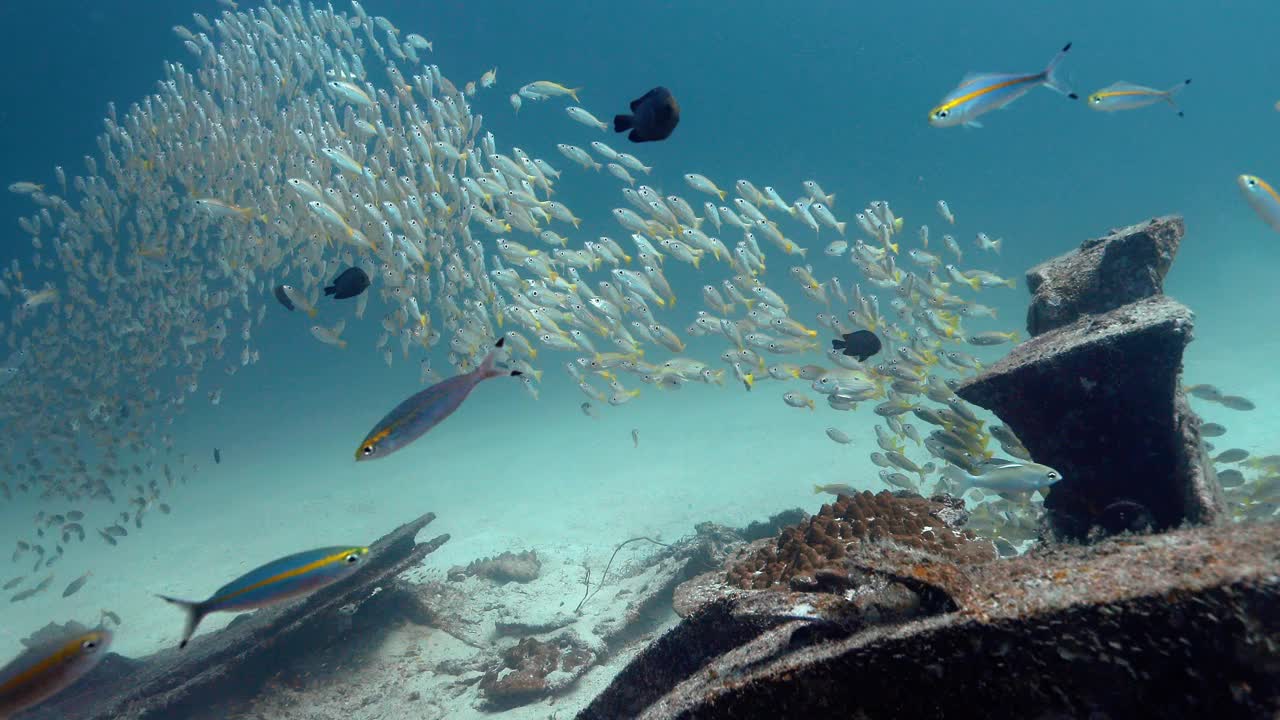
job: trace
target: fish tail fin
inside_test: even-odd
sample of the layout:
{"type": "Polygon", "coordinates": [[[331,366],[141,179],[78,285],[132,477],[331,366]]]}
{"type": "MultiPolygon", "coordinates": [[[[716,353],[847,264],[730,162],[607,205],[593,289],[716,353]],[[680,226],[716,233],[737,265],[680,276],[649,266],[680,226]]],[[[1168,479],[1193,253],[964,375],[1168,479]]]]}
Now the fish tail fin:
{"type": "Polygon", "coordinates": [[[324,288],[324,295],[327,296],[334,295],[337,290],[335,286],[331,285],[324,288]]]}
{"type": "Polygon", "coordinates": [[[1165,91],[1165,95],[1170,98],[1183,90],[1188,85],[1191,83],[1191,79],[1189,78],[1181,82],[1165,91]]]}
{"type": "Polygon", "coordinates": [[[309,317],[314,318],[318,314],[318,310],[313,307],[307,311],[309,317]]]}
{"type": "Polygon", "coordinates": [[[842,235],[844,234],[846,226],[847,226],[847,222],[837,222],[836,225],[838,232],[842,235]]]}
{"type": "Polygon", "coordinates": [[[957,486],[957,494],[962,495],[969,489],[973,487],[974,477],[960,468],[952,465],[949,465],[942,469],[942,475],[957,486]]]}
{"type": "Polygon", "coordinates": [[[338,339],[335,344],[341,349],[345,349],[348,343],[344,340],[338,339]]]}
{"type": "MultiPolygon", "coordinates": [[[[505,336],[499,338],[493,347],[483,360],[478,370],[481,379],[485,379],[509,374],[506,370],[501,370],[496,368],[497,358],[499,351],[503,348],[505,341],[505,336]]],[[[509,373],[515,376],[520,371],[509,373]]]]}
{"type": "Polygon", "coordinates": [[[823,494],[823,489],[821,485],[815,484],[813,486],[813,494],[823,494]]]}
{"type": "Polygon", "coordinates": [[[613,122],[614,132],[625,132],[633,127],[633,115],[614,115],[613,122]]]}
{"type": "Polygon", "coordinates": [[[994,240],[991,244],[993,248],[997,255],[1000,255],[1003,243],[1003,238],[994,240]]]}
{"type": "Polygon", "coordinates": [[[182,638],[179,645],[180,649],[185,648],[200,622],[207,612],[202,603],[185,600],[163,595],[157,595],[157,597],[181,608],[187,613],[182,638]]]}
{"type": "Polygon", "coordinates": [[[1043,84],[1047,87],[1066,96],[1071,99],[1076,99],[1079,97],[1060,76],[1058,72],[1062,62],[1073,44],[1069,42],[1055,55],[1043,72],[1044,77],[1043,84]]]}
{"type": "Polygon", "coordinates": [[[1011,289],[1016,289],[1016,278],[1009,278],[1005,284],[1011,289]]]}
{"type": "Polygon", "coordinates": [[[727,196],[727,192],[722,190],[717,190],[717,192],[721,201],[723,202],[727,196]]]}
{"type": "Polygon", "coordinates": [[[1176,111],[1178,116],[1181,117],[1184,115],[1174,98],[1174,96],[1186,87],[1191,81],[1190,77],[1181,83],[1170,88],[1164,92],[1164,100],[1176,111]]]}

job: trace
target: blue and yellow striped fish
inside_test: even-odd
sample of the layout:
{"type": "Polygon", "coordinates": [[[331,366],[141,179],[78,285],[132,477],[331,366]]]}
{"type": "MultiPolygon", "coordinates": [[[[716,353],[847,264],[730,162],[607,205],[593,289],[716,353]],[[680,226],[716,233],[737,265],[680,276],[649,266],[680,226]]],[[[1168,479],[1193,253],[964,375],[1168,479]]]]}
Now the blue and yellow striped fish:
{"type": "Polygon", "coordinates": [[[456,410],[480,382],[490,378],[505,376],[521,376],[520,370],[508,370],[497,367],[497,357],[504,344],[505,336],[498,339],[494,347],[475,370],[450,377],[411,396],[399,404],[380,420],[361,442],[354,455],[357,462],[384,457],[409,444],[443,421],[456,410]]]}
{"type": "Polygon", "coordinates": [[[184,608],[189,613],[179,648],[185,648],[200,621],[209,613],[225,611],[240,611],[260,608],[305,595],[349,577],[362,565],[369,552],[368,547],[334,546],[289,555],[255,569],[222,587],[206,600],[197,602],[160,595],[162,599],[184,608]]]}
{"type": "Polygon", "coordinates": [[[1160,90],[1123,81],[1119,81],[1097,91],[1088,97],[1087,104],[1091,109],[1104,112],[1122,111],[1144,107],[1160,102],[1167,102],[1177,112],[1178,116],[1183,116],[1174,99],[1174,95],[1190,84],[1191,79],[1186,80],[1166,90],[1160,90]]]}
{"type": "Polygon", "coordinates": [[[1238,176],[1237,181],[1247,201],[1261,218],[1275,230],[1280,231],[1280,194],[1268,183],[1257,176],[1245,174],[1238,176]]]}
{"type": "Polygon", "coordinates": [[[0,670],[0,719],[8,718],[13,714],[34,706],[63,690],[93,669],[104,657],[112,640],[112,633],[103,627],[92,630],[72,634],[30,648],[0,670]]]}
{"type": "Polygon", "coordinates": [[[948,94],[929,114],[929,123],[936,127],[948,127],[962,125],[973,127],[982,127],[976,119],[985,113],[1005,107],[1034,88],[1042,85],[1063,94],[1072,99],[1079,98],[1055,74],[1071,46],[1068,42],[1043,71],[1032,74],[990,73],[970,73],[964,76],[957,87],[948,94]]]}

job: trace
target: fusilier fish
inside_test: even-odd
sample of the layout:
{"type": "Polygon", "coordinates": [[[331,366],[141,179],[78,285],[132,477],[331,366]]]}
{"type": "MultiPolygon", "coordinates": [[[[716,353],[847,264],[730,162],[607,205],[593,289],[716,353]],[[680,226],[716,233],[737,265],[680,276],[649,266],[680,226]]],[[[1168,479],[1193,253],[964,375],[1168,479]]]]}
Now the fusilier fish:
{"type": "Polygon", "coordinates": [[[223,586],[204,601],[189,601],[163,595],[158,597],[185,609],[187,617],[179,647],[185,648],[201,620],[210,613],[226,611],[234,612],[264,607],[308,594],[352,575],[367,559],[369,548],[361,546],[338,546],[317,549],[287,556],[261,566],[223,586]]]}
{"type": "Polygon", "coordinates": [[[101,627],[90,631],[76,632],[30,647],[15,659],[0,669],[0,718],[5,718],[41,703],[74,683],[94,668],[105,656],[113,638],[111,631],[101,627]]]}
{"type": "Polygon", "coordinates": [[[1065,95],[1071,99],[1077,99],[1077,95],[1068,88],[1057,75],[1060,65],[1072,45],[1068,42],[1043,71],[1035,73],[969,73],[962,78],[958,86],[947,95],[929,114],[929,123],[936,127],[950,127],[960,125],[971,127],[982,127],[977,118],[989,112],[1005,107],[1036,87],[1043,86],[1065,95]]]}
{"type": "Polygon", "coordinates": [[[505,338],[500,338],[478,367],[470,372],[459,374],[431,386],[413,395],[394,408],[368,433],[355,452],[355,460],[362,461],[385,457],[414,441],[437,425],[456,410],[480,382],[493,377],[523,375],[519,370],[505,370],[496,367],[498,353],[503,346],[505,338]]]}
{"type": "Polygon", "coordinates": [[[1237,177],[1237,182],[1246,200],[1254,210],[1272,229],[1280,231],[1280,194],[1268,183],[1257,176],[1245,174],[1237,177]]]}
{"type": "Polygon", "coordinates": [[[1091,109],[1104,112],[1111,112],[1135,109],[1166,101],[1181,117],[1183,114],[1173,97],[1191,83],[1191,79],[1187,79],[1167,89],[1161,90],[1123,81],[1117,82],[1093,93],[1087,98],[1087,104],[1091,109]]]}

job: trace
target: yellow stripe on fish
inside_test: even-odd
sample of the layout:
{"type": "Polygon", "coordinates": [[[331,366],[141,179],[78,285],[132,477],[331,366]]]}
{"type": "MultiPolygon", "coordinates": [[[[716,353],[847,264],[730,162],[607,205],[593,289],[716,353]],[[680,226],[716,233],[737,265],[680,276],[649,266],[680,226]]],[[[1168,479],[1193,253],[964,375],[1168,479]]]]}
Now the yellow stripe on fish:
{"type": "Polygon", "coordinates": [[[212,605],[222,604],[227,601],[256,590],[307,574],[336,563],[349,564],[347,558],[354,553],[363,555],[368,552],[368,548],[348,548],[305,565],[291,569],[227,594],[210,598],[206,603],[212,605]]]}
{"type": "Polygon", "coordinates": [[[1244,174],[1237,177],[1237,182],[1247,201],[1261,218],[1275,230],[1280,231],[1280,194],[1269,183],[1254,175],[1244,174]]]}
{"type": "Polygon", "coordinates": [[[8,664],[0,668],[0,717],[6,717],[37,705],[75,682],[100,662],[112,640],[112,633],[103,627],[32,647],[8,664]]]}

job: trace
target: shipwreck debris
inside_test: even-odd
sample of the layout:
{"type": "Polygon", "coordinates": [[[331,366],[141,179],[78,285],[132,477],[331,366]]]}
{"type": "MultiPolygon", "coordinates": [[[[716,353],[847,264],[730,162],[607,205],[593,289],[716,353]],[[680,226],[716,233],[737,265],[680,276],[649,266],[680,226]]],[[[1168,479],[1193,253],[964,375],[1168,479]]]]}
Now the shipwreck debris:
{"type": "Polygon", "coordinates": [[[206,635],[186,650],[166,649],[144,658],[131,659],[110,653],[99,667],[70,689],[24,716],[24,720],[159,720],[167,718],[199,718],[219,716],[217,709],[251,698],[265,682],[293,659],[302,662],[334,644],[365,641],[398,622],[424,622],[430,615],[413,592],[404,588],[396,577],[420,564],[423,558],[449,540],[447,533],[418,544],[416,535],[436,518],[431,512],[394,530],[370,546],[370,558],[365,567],[346,580],[313,593],[300,601],[240,616],[224,629],[206,635]]]}
{"type": "Polygon", "coordinates": [[[1159,292],[1183,233],[1181,217],[1166,217],[1117,231],[1028,271],[1027,282],[1033,293],[1027,328],[1034,336],[980,374],[963,382],[955,392],[967,401],[991,410],[1013,429],[1034,458],[1063,474],[1044,501],[1050,528],[1057,537],[1082,540],[1146,526],[1165,531],[1186,522],[1209,524],[1224,518],[1223,494],[1199,434],[1199,418],[1190,410],[1181,389],[1182,352],[1192,338],[1193,313],[1159,292]]]}
{"type": "MultiPolygon", "coordinates": [[[[579,716],[579,720],[634,718],[657,720],[684,718],[745,720],[840,715],[844,717],[938,717],[979,715],[990,718],[1061,717],[1271,717],[1280,707],[1280,660],[1275,649],[1280,635],[1280,523],[1195,528],[1142,537],[1119,537],[1088,546],[1066,545],[1011,559],[968,566],[964,572],[971,592],[953,593],[954,611],[899,613],[848,632],[825,632],[834,624],[794,603],[789,589],[724,594],[698,607],[681,625],[639,654],[579,716]],[[770,604],[776,614],[761,613],[770,604]]],[[[680,587],[692,585],[707,583],[701,576],[680,587]]]]}

